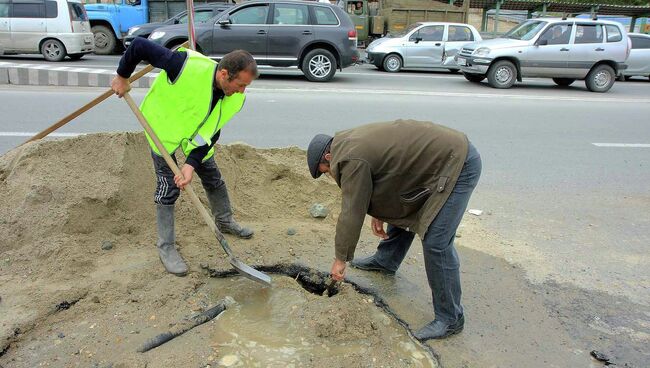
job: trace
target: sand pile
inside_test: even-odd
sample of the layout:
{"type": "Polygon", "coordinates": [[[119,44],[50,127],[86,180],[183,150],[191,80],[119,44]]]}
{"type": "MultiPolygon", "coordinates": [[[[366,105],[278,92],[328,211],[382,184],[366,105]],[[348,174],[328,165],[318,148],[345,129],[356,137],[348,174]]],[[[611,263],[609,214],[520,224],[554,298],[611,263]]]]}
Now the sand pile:
{"type": "MultiPolygon", "coordinates": [[[[190,276],[179,278],[165,273],[157,257],[153,197],[155,182],[148,146],[142,134],[122,133],[89,135],[66,140],[37,142],[12,151],[0,158],[0,283],[0,351],[7,349],[0,359],[0,365],[33,366],[44,362],[52,366],[98,366],[114,350],[126,349],[136,331],[150,328],[152,333],[163,326],[150,316],[165,314],[169,324],[213,302],[213,296],[198,298],[196,293],[209,279],[200,265],[223,270],[230,268],[220,248],[188,200],[180,198],[176,210],[177,245],[190,266],[190,276]]],[[[252,240],[245,241],[229,238],[234,252],[248,264],[269,264],[296,262],[308,265],[331,261],[333,231],[338,209],[339,191],[330,179],[312,180],[306,169],[304,151],[294,148],[260,150],[240,144],[219,147],[216,158],[229,189],[236,216],[241,223],[252,226],[257,232],[252,240]],[[324,203],[333,213],[324,220],[311,218],[307,209],[315,202],[324,203]],[[296,229],[296,236],[286,235],[289,227],[296,229]]],[[[375,331],[356,319],[345,320],[344,312],[341,317],[350,328],[338,327],[336,335],[346,337],[347,330],[361,338],[375,331]]],[[[146,356],[126,355],[121,362],[129,366],[142,366],[152,360],[146,356]]],[[[195,353],[190,349],[172,352],[165,365],[195,353]]],[[[206,203],[200,181],[195,177],[195,189],[206,203]]],[[[323,326],[334,323],[327,314],[321,321],[323,326]]],[[[325,339],[330,330],[316,327],[325,339]]]]}

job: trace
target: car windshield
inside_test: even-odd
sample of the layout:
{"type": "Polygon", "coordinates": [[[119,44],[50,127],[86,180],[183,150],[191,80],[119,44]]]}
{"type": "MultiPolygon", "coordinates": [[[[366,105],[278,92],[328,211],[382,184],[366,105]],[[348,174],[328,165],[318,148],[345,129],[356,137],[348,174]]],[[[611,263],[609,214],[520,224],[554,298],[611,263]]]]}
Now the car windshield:
{"type": "Polygon", "coordinates": [[[392,32],[387,35],[387,37],[392,38],[396,38],[403,37],[410,32],[422,24],[419,23],[415,23],[410,25],[403,30],[402,31],[392,32]]]}
{"type": "Polygon", "coordinates": [[[512,39],[521,40],[531,40],[540,30],[544,28],[547,22],[539,21],[527,21],[516,26],[504,35],[503,37],[512,39]]]}

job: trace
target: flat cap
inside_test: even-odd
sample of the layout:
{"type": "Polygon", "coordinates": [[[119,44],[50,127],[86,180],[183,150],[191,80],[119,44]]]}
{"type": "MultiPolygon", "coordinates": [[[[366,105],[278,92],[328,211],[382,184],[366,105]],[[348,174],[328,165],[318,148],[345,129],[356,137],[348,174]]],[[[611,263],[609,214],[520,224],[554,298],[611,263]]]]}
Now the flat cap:
{"type": "Polygon", "coordinates": [[[317,134],[311,141],[308,147],[307,152],[307,163],[311,174],[313,178],[317,178],[321,176],[322,173],[318,170],[319,164],[324,153],[326,149],[334,137],[324,134],[317,134]]]}

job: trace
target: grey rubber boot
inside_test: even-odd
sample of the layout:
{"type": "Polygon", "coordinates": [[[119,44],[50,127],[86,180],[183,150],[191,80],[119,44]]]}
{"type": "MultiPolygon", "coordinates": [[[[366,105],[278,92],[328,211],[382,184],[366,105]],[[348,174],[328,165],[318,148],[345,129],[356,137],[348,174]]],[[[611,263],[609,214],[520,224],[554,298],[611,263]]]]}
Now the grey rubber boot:
{"type": "Polygon", "coordinates": [[[455,323],[451,324],[446,323],[438,320],[435,320],[426,325],[414,333],[414,335],[418,340],[423,341],[431,339],[443,339],[447,337],[458,333],[462,331],[464,326],[464,316],[461,316],[455,323]]]}
{"type": "Polygon", "coordinates": [[[386,268],[379,264],[374,255],[369,257],[360,259],[354,259],[350,264],[352,267],[363,270],[370,271],[375,271],[383,273],[389,275],[394,275],[395,271],[386,268]]]}
{"type": "Polygon", "coordinates": [[[188,271],[188,267],[175,247],[174,213],[174,205],[167,205],[157,204],[157,218],[158,240],[157,246],[159,253],[159,257],[165,268],[168,272],[178,276],[182,276],[186,275],[188,271]]]}
{"type": "Polygon", "coordinates": [[[234,220],[231,206],[226,186],[225,183],[216,189],[212,190],[205,189],[215,221],[215,223],[221,232],[235,235],[241,238],[248,239],[252,237],[255,232],[251,229],[242,227],[234,220]]]}

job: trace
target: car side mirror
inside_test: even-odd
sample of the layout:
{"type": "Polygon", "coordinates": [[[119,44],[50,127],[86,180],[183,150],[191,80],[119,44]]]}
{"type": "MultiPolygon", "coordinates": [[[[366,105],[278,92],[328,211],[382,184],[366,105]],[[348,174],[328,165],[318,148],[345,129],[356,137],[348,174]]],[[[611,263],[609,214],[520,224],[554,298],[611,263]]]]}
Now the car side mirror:
{"type": "Polygon", "coordinates": [[[422,37],[415,37],[415,40],[414,40],[416,44],[420,42],[421,40],[422,42],[422,37]]]}
{"type": "Polygon", "coordinates": [[[538,46],[544,46],[548,45],[548,40],[546,39],[541,39],[543,40],[538,40],[536,44],[538,46]]]}
{"type": "Polygon", "coordinates": [[[179,19],[174,19],[173,22],[173,24],[179,24],[180,23],[179,19]]]}
{"type": "Polygon", "coordinates": [[[230,25],[232,22],[230,18],[228,17],[229,18],[221,19],[218,21],[218,25],[219,24],[222,26],[230,25]]]}

